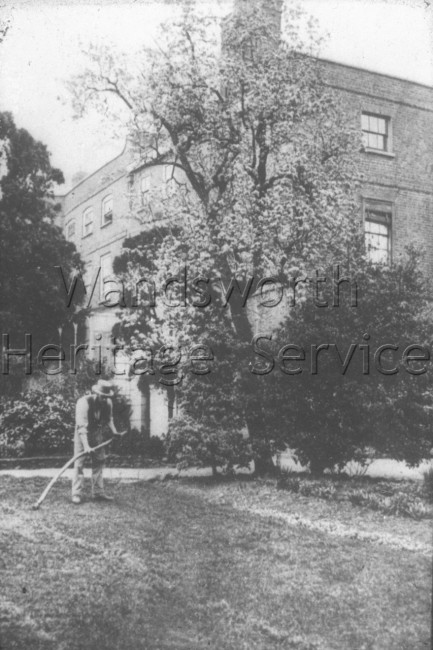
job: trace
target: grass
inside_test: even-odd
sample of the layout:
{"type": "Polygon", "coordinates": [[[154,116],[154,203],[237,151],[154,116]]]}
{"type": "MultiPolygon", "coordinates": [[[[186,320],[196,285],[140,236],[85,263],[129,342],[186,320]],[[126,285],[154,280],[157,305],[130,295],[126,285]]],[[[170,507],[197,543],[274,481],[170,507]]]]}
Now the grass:
{"type": "MultiPolygon", "coordinates": [[[[328,508],[336,504],[272,490],[267,485],[250,482],[220,485],[211,481],[122,484],[116,487],[116,502],[110,505],[88,502],[76,509],[69,504],[69,484],[64,482],[54,489],[40,511],[34,512],[29,509],[46,484],[45,480],[4,478],[0,491],[1,533],[0,650],[162,650],[270,650],[274,649],[319,650],[404,650],[428,648],[431,575],[430,558],[416,552],[335,536],[293,525],[269,516],[239,509],[237,499],[243,504],[266,503],[280,508],[328,508]]],[[[398,520],[400,526],[424,526],[428,523],[398,520]]],[[[355,516],[360,513],[348,503],[355,516]]]]}
{"type": "Polygon", "coordinates": [[[298,474],[283,471],[277,485],[278,489],[301,494],[308,497],[314,497],[341,502],[347,501],[353,504],[388,514],[394,514],[415,519],[433,519],[433,507],[431,503],[431,498],[433,481],[433,473],[426,472],[424,482],[409,480],[390,480],[364,476],[350,477],[346,475],[325,475],[319,478],[315,478],[308,474],[298,474]]]}

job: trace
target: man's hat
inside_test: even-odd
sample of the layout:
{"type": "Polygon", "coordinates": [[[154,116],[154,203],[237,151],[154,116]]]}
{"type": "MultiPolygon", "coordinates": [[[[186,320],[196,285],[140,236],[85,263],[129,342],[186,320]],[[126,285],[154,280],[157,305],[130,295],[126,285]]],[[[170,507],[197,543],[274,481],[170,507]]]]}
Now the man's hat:
{"type": "Polygon", "coordinates": [[[92,388],[92,392],[96,394],[100,395],[104,397],[111,397],[114,395],[113,388],[111,382],[104,380],[99,380],[92,388]]]}

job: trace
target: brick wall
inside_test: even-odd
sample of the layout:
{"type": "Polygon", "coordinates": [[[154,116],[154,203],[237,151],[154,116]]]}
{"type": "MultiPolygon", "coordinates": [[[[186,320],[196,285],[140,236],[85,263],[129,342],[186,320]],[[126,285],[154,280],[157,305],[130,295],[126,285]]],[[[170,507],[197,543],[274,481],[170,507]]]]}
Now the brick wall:
{"type": "MultiPolygon", "coordinates": [[[[417,84],[327,61],[318,61],[322,79],[340,97],[347,119],[361,131],[361,113],[366,112],[384,115],[390,119],[392,142],[388,155],[360,152],[359,161],[364,177],[360,203],[370,200],[384,201],[392,205],[392,247],[394,260],[402,253],[406,244],[412,241],[425,249],[425,268],[428,273],[433,272],[433,89],[417,84]]],[[[98,269],[102,255],[110,253],[113,260],[120,253],[124,239],[146,226],[146,206],[141,204],[140,183],[145,170],[135,170],[133,174],[134,158],[131,150],[127,146],[121,154],[81,182],[60,200],[63,211],[62,221],[64,229],[73,218],[76,223],[75,243],[88,268],[98,269]],[[113,195],[113,223],[105,227],[101,225],[102,201],[109,193],[113,195]],[[88,207],[93,207],[95,218],[93,234],[82,237],[82,213],[88,207]],[[142,223],[133,216],[137,214],[142,223]]],[[[101,309],[98,286],[93,303],[94,313],[88,329],[91,345],[97,332],[103,330],[107,338],[114,320],[115,309],[101,309]]],[[[258,309],[252,302],[249,306],[250,317],[256,324],[256,332],[269,330],[269,310],[258,309]]],[[[150,170],[152,187],[159,187],[165,180],[163,167],[150,170]]],[[[158,422],[166,422],[159,410],[153,414],[152,433],[159,433],[158,422]]],[[[272,314],[273,322],[283,315],[286,305],[284,301],[272,314]]],[[[159,204],[150,193],[153,208],[159,204]]],[[[137,398],[136,411],[140,410],[141,401],[137,398]]]]}
{"type": "MultiPolygon", "coordinates": [[[[361,113],[366,112],[387,116],[390,127],[390,149],[387,154],[360,152],[359,162],[364,178],[360,202],[371,200],[384,201],[392,205],[392,253],[394,260],[402,253],[407,243],[414,242],[425,249],[425,266],[428,273],[433,272],[433,89],[422,85],[325,60],[317,60],[321,78],[340,99],[348,121],[361,131],[361,113]]],[[[101,256],[109,252],[113,260],[120,252],[124,238],[136,232],[143,226],[139,220],[146,221],[146,208],[141,206],[140,182],[144,169],[131,173],[134,166],[134,156],[130,147],[126,146],[121,154],[82,181],[62,199],[64,228],[74,218],[76,223],[75,243],[88,268],[98,268],[101,256]],[[101,223],[102,200],[109,194],[113,196],[113,223],[104,227],[101,223]],[[93,207],[95,217],[93,234],[82,237],[82,220],[84,209],[93,207]]],[[[158,167],[150,170],[152,187],[161,186],[164,181],[164,169],[158,167]]],[[[152,196],[153,208],[157,204],[152,196]]]]}
{"type": "Polygon", "coordinates": [[[361,199],[383,200],[392,204],[392,246],[394,259],[402,253],[407,243],[414,242],[425,249],[425,268],[428,273],[433,272],[433,88],[391,77],[327,61],[318,61],[319,67],[323,81],[340,97],[345,113],[357,128],[361,129],[361,112],[367,112],[382,115],[390,118],[391,145],[390,156],[379,153],[360,153],[359,163],[364,179],[361,199]]]}

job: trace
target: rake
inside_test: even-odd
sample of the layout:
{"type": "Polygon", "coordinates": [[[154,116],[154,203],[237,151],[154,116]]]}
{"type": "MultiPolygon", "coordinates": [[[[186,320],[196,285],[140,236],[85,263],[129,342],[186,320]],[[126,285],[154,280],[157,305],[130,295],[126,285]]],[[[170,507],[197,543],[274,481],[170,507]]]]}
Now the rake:
{"type": "Polygon", "coordinates": [[[84,451],[72,457],[59,471],[48,484],[35,504],[33,504],[32,509],[35,510],[39,509],[39,508],[47,496],[51,489],[57,481],[68,468],[73,465],[76,460],[83,456],[93,452],[109,444],[114,440],[112,438],[92,448],[91,451],[84,451]]]}

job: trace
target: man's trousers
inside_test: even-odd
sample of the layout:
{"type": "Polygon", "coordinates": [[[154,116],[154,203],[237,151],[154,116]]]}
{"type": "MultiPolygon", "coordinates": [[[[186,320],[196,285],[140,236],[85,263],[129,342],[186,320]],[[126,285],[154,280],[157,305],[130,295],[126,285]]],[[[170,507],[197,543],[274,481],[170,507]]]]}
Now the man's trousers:
{"type": "MultiPolygon", "coordinates": [[[[92,496],[96,497],[104,493],[103,472],[105,465],[105,449],[102,448],[90,454],[92,463],[92,496]]],[[[72,483],[72,497],[82,497],[84,485],[84,466],[86,456],[83,456],[75,461],[74,465],[72,483]]],[[[74,436],[74,456],[84,451],[84,447],[81,438],[76,430],[74,436]]],[[[102,431],[100,429],[91,436],[91,442],[92,446],[96,446],[104,442],[102,431]]]]}

